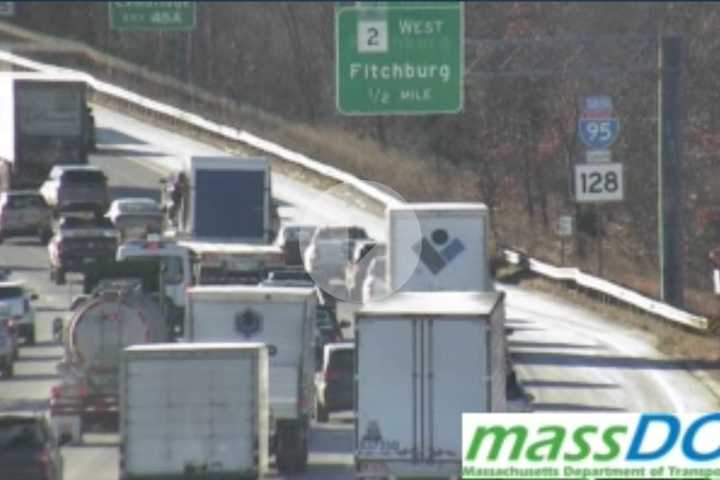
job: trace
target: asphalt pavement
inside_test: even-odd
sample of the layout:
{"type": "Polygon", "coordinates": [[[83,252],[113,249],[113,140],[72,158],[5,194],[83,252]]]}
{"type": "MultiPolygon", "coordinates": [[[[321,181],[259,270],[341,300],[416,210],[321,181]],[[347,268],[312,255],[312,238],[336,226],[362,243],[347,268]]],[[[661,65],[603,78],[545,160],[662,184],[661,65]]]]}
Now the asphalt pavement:
{"type": "MultiPolygon", "coordinates": [[[[717,411],[720,405],[710,391],[685,369],[683,363],[666,359],[653,347],[655,339],[646,332],[612,323],[594,313],[549,296],[508,286],[500,286],[508,292],[508,323],[516,332],[508,339],[520,379],[535,398],[534,410],[553,412],[580,411],[663,411],[690,412],[717,411]]],[[[0,248],[0,264],[14,270],[12,278],[24,280],[40,296],[36,303],[38,344],[22,348],[14,379],[0,381],[0,410],[37,410],[46,408],[50,388],[56,382],[55,363],[61,358],[61,347],[51,342],[50,325],[55,317],[70,318],[67,308],[73,296],[82,292],[78,276],[70,275],[68,285],[56,286],[49,281],[47,250],[34,238],[8,239],[0,248]]],[[[95,107],[100,149],[90,161],[106,170],[114,196],[159,196],[159,178],[171,169],[178,169],[187,155],[215,155],[225,153],[217,149],[99,107],[95,107]]],[[[365,226],[371,236],[384,239],[384,220],[341,202],[314,202],[322,193],[287,177],[273,175],[273,193],[286,206],[281,210],[285,221],[322,224],[357,224],[365,226]]],[[[309,472],[295,478],[320,479],[352,479],[352,424],[350,415],[342,415],[326,425],[313,425],[309,472]]],[[[84,445],[64,447],[66,480],[117,480],[118,435],[97,433],[86,436],[84,445]]],[[[344,318],[351,318],[352,305],[341,306],[344,318]]]]}

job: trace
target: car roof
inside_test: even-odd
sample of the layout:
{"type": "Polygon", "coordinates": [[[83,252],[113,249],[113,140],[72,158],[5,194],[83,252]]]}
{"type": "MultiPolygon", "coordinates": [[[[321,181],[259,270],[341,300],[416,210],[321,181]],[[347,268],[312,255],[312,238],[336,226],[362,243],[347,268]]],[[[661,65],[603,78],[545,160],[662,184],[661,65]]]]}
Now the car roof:
{"type": "Polygon", "coordinates": [[[33,190],[11,190],[3,193],[7,194],[9,196],[32,196],[39,197],[43,196],[37,191],[33,190]]]}
{"type": "Polygon", "coordinates": [[[147,197],[127,197],[123,198],[116,199],[112,202],[116,204],[140,203],[152,204],[157,205],[158,203],[157,201],[151,198],[147,197]]]}
{"type": "Polygon", "coordinates": [[[335,342],[331,343],[327,343],[323,346],[326,352],[331,353],[335,351],[344,350],[354,350],[355,346],[354,342],[335,342]]]}
{"type": "Polygon", "coordinates": [[[52,168],[61,171],[103,171],[99,167],[92,165],[57,165],[52,168]]]}

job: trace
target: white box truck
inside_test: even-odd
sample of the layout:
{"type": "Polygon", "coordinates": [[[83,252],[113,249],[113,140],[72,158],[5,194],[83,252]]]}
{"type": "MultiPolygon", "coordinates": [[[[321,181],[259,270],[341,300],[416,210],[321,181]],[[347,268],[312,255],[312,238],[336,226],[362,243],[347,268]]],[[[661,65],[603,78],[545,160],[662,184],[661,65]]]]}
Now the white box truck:
{"type": "Polygon", "coordinates": [[[356,478],[461,478],[462,442],[462,412],[501,412],[506,410],[506,343],[504,329],[504,294],[491,292],[402,292],[380,302],[366,304],[355,313],[356,367],[355,401],[356,419],[355,460],[356,478]]]}
{"type": "Polygon", "coordinates": [[[195,241],[261,244],[270,244],[276,232],[273,223],[271,181],[271,165],[269,160],[264,158],[220,156],[216,157],[202,156],[194,156],[189,159],[185,173],[189,182],[189,187],[179,209],[179,218],[177,234],[181,238],[195,241]]]}
{"type": "Polygon", "coordinates": [[[0,192],[12,189],[38,188],[46,179],[51,168],[59,164],[87,164],[88,144],[87,140],[93,126],[86,101],[86,83],[81,77],[65,74],[53,74],[33,72],[2,72],[0,76],[0,118],[0,192]]]}
{"type": "Polygon", "coordinates": [[[255,286],[198,286],[189,289],[187,299],[185,333],[187,340],[194,342],[262,342],[268,345],[270,358],[269,386],[270,404],[270,448],[275,452],[277,468],[283,473],[303,471],[307,466],[309,426],[314,404],[314,378],[315,366],[314,343],[314,327],[316,312],[316,295],[312,288],[267,287],[255,286]]]}
{"type": "Polygon", "coordinates": [[[121,374],[120,476],[121,480],[209,478],[258,479],[267,472],[268,406],[268,361],[267,346],[257,343],[200,343],[196,344],[163,344],[129,347],[124,350],[121,374]]]}
{"type": "Polygon", "coordinates": [[[484,204],[472,203],[410,203],[388,208],[388,284],[391,291],[493,291],[493,284],[488,263],[488,242],[489,224],[487,208],[484,204]]]}

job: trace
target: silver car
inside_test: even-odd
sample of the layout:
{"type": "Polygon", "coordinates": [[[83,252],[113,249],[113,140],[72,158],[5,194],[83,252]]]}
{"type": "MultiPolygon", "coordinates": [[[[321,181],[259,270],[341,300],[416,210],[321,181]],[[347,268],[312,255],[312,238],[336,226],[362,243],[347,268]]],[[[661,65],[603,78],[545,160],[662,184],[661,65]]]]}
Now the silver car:
{"type": "Polygon", "coordinates": [[[38,299],[36,294],[27,292],[22,282],[0,282],[0,302],[8,306],[13,324],[17,331],[19,336],[24,337],[26,344],[35,344],[35,311],[30,301],[38,299]]]}
{"type": "Polygon", "coordinates": [[[0,194],[0,243],[6,238],[13,236],[28,235],[37,235],[42,244],[46,244],[51,236],[52,213],[44,199],[37,191],[9,191],[0,194]]]}

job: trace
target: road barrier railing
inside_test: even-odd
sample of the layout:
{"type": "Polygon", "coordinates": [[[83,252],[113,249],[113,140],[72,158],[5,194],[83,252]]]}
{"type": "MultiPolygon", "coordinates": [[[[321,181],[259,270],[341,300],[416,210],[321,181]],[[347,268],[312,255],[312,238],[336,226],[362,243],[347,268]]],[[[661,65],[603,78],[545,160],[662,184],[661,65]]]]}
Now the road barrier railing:
{"type": "MultiPolygon", "coordinates": [[[[239,143],[272,156],[276,159],[294,165],[323,178],[345,183],[362,195],[385,206],[398,204],[399,200],[353,175],[245,131],[211,121],[198,115],[184,111],[178,108],[146,97],[121,87],[100,80],[84,72],[39,62],[10,52],[0,50],[0,62],[5,62],[25,69],[76,76],[85,81],[97,96],[111,104],[122,104],[124,108],[179,125],[239,143]]],[[[707,319],[676,308],[665,303],[657,301],[607,280],[589,275],[575,268],[560,268],[528,257],[517,251],[503,250],[506,262],[524,266],[532,272],[558,281],[571,282],[581,287],[611,297],[617,301],[668,321],[697,330],[706,330],[708,326],[707,319]]],[[[0,24],[3,29],[7,28],[7,24],[0,24]]]]}

